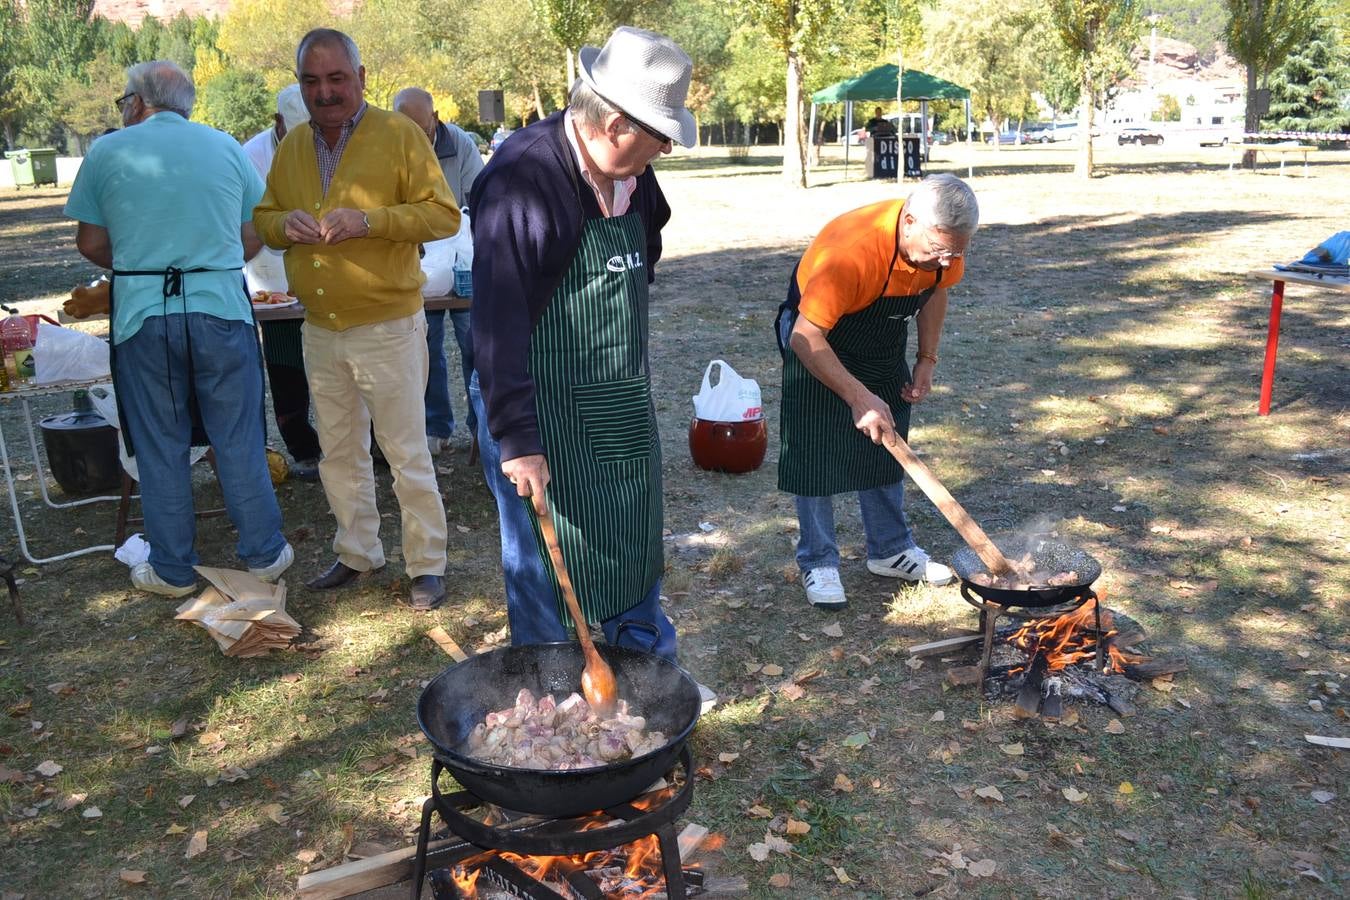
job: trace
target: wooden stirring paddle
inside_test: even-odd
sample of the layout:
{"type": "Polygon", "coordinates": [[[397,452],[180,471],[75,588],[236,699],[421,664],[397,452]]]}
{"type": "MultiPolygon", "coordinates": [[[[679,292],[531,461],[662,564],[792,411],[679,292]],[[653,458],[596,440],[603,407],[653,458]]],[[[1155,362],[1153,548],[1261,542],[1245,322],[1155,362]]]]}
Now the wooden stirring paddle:
{"type": "Polygon", "coordinates": [[[546,497],[541,492],[534,495],[533,503],[542,534],[546,543],[565,603],[572,618],[585,660],[585,665],[581,682],[584,697],[592,708],[602,715],[612,711],[618,696],[617,683],[612,669],[601,657],[595,647],[591,637],[562,554],[546,497]]]}
{"type": "Polygon", "coordinates": [[[883,441],[884,445],[982,561],[990,574],[997,576],[1013,571],[1014,567],[982,529],[912,450],[905,440],[898,435],[894,435],[894,443],[883,441]]]}

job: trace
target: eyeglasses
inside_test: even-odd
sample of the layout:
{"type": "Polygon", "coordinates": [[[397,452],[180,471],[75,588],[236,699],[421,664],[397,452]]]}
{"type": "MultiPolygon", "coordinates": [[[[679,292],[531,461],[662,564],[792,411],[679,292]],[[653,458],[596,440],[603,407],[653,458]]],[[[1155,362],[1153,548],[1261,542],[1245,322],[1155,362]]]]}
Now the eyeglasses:
{"type": "Polygon", "coordinates": [[[123,104],[127,102],[130,98],[138,96],[136,92],[128,92],[115,99],[114,104],[119,112],[122,110],[123,104]]]}
{"type": "Polygon", "coordinates": [[[970,248],[968,244],[965,250],[957,252],[938,245],[934,243],[930,232],[925,230],[925,238],[929,251],[941,261],[949,261],[963,258],[970,248]]]}
{"type": "Polygon", "coordinates": [[[663,134],[630,115],[625,113],[625,117],[645,133],[662,145],[669,143],[673,143],[672,139],[667,137],[663,134]]]}

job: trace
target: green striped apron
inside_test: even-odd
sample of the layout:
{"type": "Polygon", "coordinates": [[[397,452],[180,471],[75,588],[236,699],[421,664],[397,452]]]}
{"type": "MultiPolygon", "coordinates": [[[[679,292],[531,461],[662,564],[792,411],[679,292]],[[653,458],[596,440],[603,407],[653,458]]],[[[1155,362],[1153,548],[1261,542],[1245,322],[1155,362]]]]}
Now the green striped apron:
{"type": "MultiPolygon", "coordinates": [[[[889,452],[855,427],[850,405],[808,371],[789,346],[785,350],[780,421],[781,441],[778,476],[778,489],[800,496],[827,496],[881,487],[901,481],[904,470],[889,452]]],[[[919,294],[907,296],[880,296],[867,308],[840,318],[826,339],[846,370],[891,407],[898,434],[908,440],[911,405],[902,399],[902,390],[912,377],[906,360],[907,326],[931,296],[943,276],[939,268],[934,286],[919,294]]],[[[792,303],[797,283],[795,270],[790,285],[788,304],[792,303]]]]}
{"type": "MultiPolygon", "coordinates": [[[[538,422],[551,476],[547,495],[563,555],[585,616],[592,622],[609,620],[642,602],[663,572],[661,454],[651,394],[648,355],[648,294],[645,227],[636,211],[619,217],[590,219],[584,226],[579,250],[530,337],[529,371],[535,383],[538,422]]],[[[526,501],[542,557],[558,592],[557,582],[530,503],[526,501]]],[[[560,600],[559,613],[564,625],[572,621],[560,600]]]]}

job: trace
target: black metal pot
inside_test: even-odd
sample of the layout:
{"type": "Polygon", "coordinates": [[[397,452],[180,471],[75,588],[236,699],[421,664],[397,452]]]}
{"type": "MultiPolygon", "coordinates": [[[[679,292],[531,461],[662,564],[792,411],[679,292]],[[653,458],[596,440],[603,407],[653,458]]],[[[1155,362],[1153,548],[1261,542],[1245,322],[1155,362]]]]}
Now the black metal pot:
{"type": "Polygon", "coordinates": [[[422,692],[418,705],[418,724],[433,746],[435,755],[463,787],[491,803],[515,811],[559,817],[578,815],[631,800],[670,769],[700,717],[701,701],[696,682],[682,669],[659,656],[604,644],[596,647],[614,671],[621,697],[635,714],[645,715],[649,728],[667,734],[667,744],[640,757],[592,768],[561,771],[537,770],[493,765],[460,752],[469,732],[491,711],[511,707],[519,690],[526,687],[538,696],[549,693],[561,695],[579,691],[584,661],[579,645],[572,642],[498,648],[450,667],[434,678],[422,692]]]}
{"type": "Polygon", "coordinates": [[[974,575],[986,573],[987,568],[972,548],[962,548],[951,558],[952,568],[961,579],[963,592],[967,590],[985,600],[999,605],[1032,608],[1057,606],[1078,600],[1091,591],[1091,586],[1101,574],[1101,564],[1084,550],[1056,541],[1007,533],[991,535],[991,539],[1008,559],[1015,562],[1027,553],[1031,553],[1037,570],[1053,572],[1076,572],[1080,578],[1075,584],[1022,590],[988,587],[971,580],[974,575]]]}
{"type": "Polygon", "coordinates": [[[40,420],[39,424],[48,461],[54,478],[66,494],[83,495],[116,489],[121,483],[121,468],[118,453],[117,430],[95,411],[77,409],[72,412],[49,416],[40,420]]]}

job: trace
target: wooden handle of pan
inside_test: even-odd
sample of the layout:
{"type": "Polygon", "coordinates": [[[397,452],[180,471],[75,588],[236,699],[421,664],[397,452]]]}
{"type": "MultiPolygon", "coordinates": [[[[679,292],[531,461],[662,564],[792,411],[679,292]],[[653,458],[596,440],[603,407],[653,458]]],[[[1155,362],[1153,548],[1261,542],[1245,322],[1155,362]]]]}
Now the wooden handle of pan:
{"type": "Polygon", "coordinates": [[[533,504],[543,537],[547,546],[565,603],[573,619],[578,638],[588,662],[594,654],[598,659],[598,654],[594,647],[586,620],[583,615],[561,550],[547,500],[542,494],[537,494],[533,499],[533,504]]]}
{"type": "Polygon", "coordinates": [[[902,466],[916,484],[934,504],[968,545],[974,550],[991,574],[998,576],[1012,570],[1012,565],[982,529],[912,450],[904,439],[895,434],[894,443],[882,441],[886,447],[902,466]]]}

